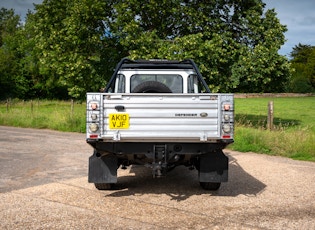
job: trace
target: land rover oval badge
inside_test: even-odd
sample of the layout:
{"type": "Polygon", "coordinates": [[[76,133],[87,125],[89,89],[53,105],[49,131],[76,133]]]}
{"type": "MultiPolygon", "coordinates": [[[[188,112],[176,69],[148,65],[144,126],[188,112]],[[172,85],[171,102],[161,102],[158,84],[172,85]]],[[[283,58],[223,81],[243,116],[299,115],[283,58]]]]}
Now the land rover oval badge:
{"type": "Polygon", "coordinates": [[[199,114],[201,115],[199,116],[203,117],[207,117],[209,115],[207,113],[203,112],[199,114]]]}

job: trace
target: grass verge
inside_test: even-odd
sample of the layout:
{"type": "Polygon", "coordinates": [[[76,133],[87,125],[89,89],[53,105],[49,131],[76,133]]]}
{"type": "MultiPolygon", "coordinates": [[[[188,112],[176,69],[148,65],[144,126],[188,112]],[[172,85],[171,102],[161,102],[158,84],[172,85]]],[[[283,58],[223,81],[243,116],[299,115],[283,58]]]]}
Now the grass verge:
{"type": "Polygon", "coordinates": [[[245,152],[252,152],[283,156],[300,160],[315,161],[315,111],[313,106],[315,99],[314,97],[300,97],[296,98],[255,98],[235,99],[235,121],[236,125],[235,134],[235,143],[229,146],[229,149],[245,152]],[[274,126],[272,131],[267,130],[267,106],[269,101],[274,101],[274,126]]]}

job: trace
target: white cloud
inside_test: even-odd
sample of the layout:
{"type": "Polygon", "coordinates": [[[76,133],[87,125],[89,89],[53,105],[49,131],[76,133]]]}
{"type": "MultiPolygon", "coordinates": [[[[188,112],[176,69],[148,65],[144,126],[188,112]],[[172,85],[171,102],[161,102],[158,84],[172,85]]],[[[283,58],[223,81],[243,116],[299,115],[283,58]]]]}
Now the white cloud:
{"type": "Polygon", "coordinates": [[[280,54],[286,55],[290,53],[294,47],[300,43],[315,46],[315,18],[314,14],[315,6],[315,0],[298,0],[300,1],[292,0],[264,0],[267,9],[275,8],[276,12],[281,24],[286,25],[288,30],[285,34],[287,41],[280,50],[280,54]]]}
{"type": "Polygon", "coordinates": [[[32,4],[39,4],[43,2],[43,0],[0,0],[0,8],[4,7],[5,8],[10,9],[14,9],[16,14],[20,15],[21,19],[23,20],[25,17],[29,9],[30,10],[34,10],[34,5],[32,4]]]}

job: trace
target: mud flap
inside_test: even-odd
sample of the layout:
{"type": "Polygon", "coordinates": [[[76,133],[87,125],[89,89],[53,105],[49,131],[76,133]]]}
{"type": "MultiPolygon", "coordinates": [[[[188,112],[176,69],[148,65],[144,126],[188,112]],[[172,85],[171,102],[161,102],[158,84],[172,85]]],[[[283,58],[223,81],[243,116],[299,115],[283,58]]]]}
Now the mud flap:
{"type": "Polygon", "coordinates": [[[97,157],[95,152],[89,159],[89,167],[88,182],[93,183],[117,183],[117,159],[118,158],[113,155],[109,155],[101,157],[97,157]]]}
{"type": "Polygon", "coordinates": [[[228,180],[228,157],[224,155],[224,154],[221,150],[215,153],[208,153],[201,156],[200,157],[199,181],[202,182],[212,182],[216,183],[221,182],[227,182],[228,180]]]}

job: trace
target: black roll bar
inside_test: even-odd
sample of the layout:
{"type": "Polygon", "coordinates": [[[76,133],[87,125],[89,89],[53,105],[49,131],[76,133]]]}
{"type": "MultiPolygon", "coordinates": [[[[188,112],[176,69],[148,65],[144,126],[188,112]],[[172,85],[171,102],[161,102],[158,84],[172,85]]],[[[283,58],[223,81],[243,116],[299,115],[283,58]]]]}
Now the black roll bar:
{"type": "Polygon", "coordinates": [[[104,92],[108,92],[109,89],[111,85],[116,78],[116,76],[122,65],[127,62],[133,62],[133,61],[125,57],[126,58],[122,58],[120,62],[116,65],[115,70],[113,74],[110,79],[110,80],[107,85],[105,89],[104,88],[104,92]]]}
{"type": "Polygon", "coordinates": [[[188,62],[192,65],[196,73],[198,78],[202,83],[204,85],[207,92],[207,93],[211,93],[211,92],[207,84],[201,74],[199,70],[199,69],[195,63],[192,59],[187,59],[185,60],[184,60],[180,63],[188,62]]]}
{"type": "MultiPolygon", "coordinates": [[[[153,61],[147,60],[138,60],[134,61],[130,59],[125,57],[126,58],[122,58],[120,62],[117,64],[114,72],[104,91],[104,92],[108,92],[109,89],[111,85],[115,80],[118,72],[121,68],[123,64],[128,63],[138,63],[149,64],[153,62],[159,64],[165,64],[168,62],[163,60],[164,61],[151,60],[153,61]]],[[[189,64],[192,66],[196,73],[198,78],[204,86],[207,92],[207,93],[211,93],[211,92],[207,84],[201,74],[197,66],[193,60],[191,59],[186,59],[182,61],[169,61],[169,63],[176,64],[176,63],[181,64],[189,64]]]]}

